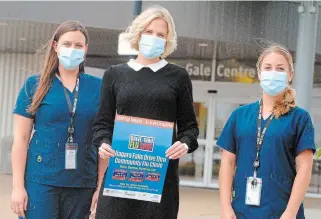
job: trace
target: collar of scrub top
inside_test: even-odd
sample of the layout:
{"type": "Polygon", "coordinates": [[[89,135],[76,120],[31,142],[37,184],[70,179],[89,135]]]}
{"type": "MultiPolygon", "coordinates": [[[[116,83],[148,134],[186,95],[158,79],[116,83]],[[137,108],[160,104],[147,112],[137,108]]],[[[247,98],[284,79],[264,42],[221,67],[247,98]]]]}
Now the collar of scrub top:
{"type": "MultiPolygon", "coordinates": [[[[60,80],[61,80],[60,76],[58,72],[58,70],[55,74],[56,77],[60,80]]],[[[86,72],[81,71],[80,70],[78,74],[79,76],[80,78],[81,76],[81,75],[85,73],[86,72]]]]}
{"type": "Polygon", "coordinates": [[[129,67],[130,67],[136,71],[138,71],[145,67],[147,67],[151,69],[152,71],[156,72],[166,66],[169,63],[165,60],[163,59],[162,58],[159,62],[151,64],[146,66],[136,62],[134,59],[132,59],[127,63],[129,67]]]}

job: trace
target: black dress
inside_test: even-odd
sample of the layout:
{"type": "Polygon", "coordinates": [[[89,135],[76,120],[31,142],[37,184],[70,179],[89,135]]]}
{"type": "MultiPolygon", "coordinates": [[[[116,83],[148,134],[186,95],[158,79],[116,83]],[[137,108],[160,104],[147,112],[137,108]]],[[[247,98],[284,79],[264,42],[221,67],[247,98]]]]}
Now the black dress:
{"type": "MultiPolygon", "coordinates": [[[[189,76],[185,69],[173,64],[168,64],[161,69],[155,72],[148,68],[143,68],[138,71],[133,70],[127,63],[109,67],[104,74],[101,91],[101,101],[99,110],[94,125],[94,137],[93,141],[94,145],[98,147],[103,143],[111,144],[113,132],[115,113],[123,115],[147,118],[151,119],[175,122],[177,126],[174,131],[173,138],[173,143],[178,140],[186,144],[190,147],[189,154],[197,149],[198,145],[197,139],[199,132],[193,107],[192,86],[189,76]]],[[[103,185],[100,193],[96,214],[96,219],[177,219],[179,204],[179,188],[178,165],[179,160],[170,160],[164,185],[161,203],[157,203],[128,199],[105,196],[102,195],[103,191],[103,185]]]]}

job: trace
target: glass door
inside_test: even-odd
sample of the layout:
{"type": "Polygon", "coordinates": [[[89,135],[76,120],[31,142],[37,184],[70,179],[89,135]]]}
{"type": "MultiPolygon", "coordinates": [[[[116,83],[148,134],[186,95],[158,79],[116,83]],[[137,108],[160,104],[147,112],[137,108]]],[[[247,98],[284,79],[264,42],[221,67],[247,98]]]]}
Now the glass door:
{"type": "Polygon", "coordinates": [[[241,98],[220,98],[215,94],[206,94],[198,95],[194,95],[194,108],[200,132],[198,140],[199,148],[193,153],[186,156],[180,160],[179,167],[179,174],[181,182],[181,185],[201,187],[218,188],[218,178],[221,159],[221,153],[220,149],[216,144],[225,124],[233,111],[238,107],[251,102],[255,101],[255,99],[247,98],[249,99],[241,98]]]}
{"type": "Polygon", "coordinates": [[[194,108],[199,128],[200,133],[198,138],[199,148],[195,152],[191,153],[180,159],[179,166],[179,173],[181,185],[202,187],[206,187],[206,177],[208,174],[207,159],[208,161],[208,140],[210,136],[208,136],[209,132],[210,120],[211,114],[210,116],[211,106],[211,97],[207,95],[198,95],[197,92],[194,96],[194,108]]]}
{"type": "Polygon", "coordinates": [[[213,148],[211,159],[211,169],[212,169],[210,182],[209,183],[209,187],[219,188],[218,187],[218,178],[221,160],[221,153],[220,149],[216,144],[217,141],[224,127],[232,112],[237,108],[241,106],[249,103],[256,100],[246,99],[218,99],[214,101],[213,101],[215,108],[214,112],[215,118],[213,122],[214,127],[213,142],[212,148],[213,148]]]}

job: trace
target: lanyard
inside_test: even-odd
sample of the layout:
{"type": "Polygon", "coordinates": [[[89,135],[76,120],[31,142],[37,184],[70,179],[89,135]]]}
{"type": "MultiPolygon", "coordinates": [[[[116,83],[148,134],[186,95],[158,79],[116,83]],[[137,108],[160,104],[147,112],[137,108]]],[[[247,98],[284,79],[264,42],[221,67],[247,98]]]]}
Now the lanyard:
{"type": "Polygon", "coordinates": [[[78,100],[79,86],[79,78],[78,76],[76,83],[74,95],[73,106],[71,105],[71,101],[66,89],[63,85],[65,97],[67,102],[70,114],[70,118],[71,118],[69,127],[68,128],[69,137],[68,139],[68,143],[73,143],[73,134],[75,130],[74,127],[74,120],[76,109],[77,104],[78,100]]]}
{"type": "Polygon", "coordinates": [[[259,158],[261,148],[262,148],[263,139],[267,129],[271,122],[274,117],[274,115],[272,114],[266,124],[261,133],[261,130],[262,118],[263,100],[260,100],[260,108],[258,117],[257,122],[257,145],[256,150],[257,148],[256,158],[254,162],[253,161],[254,173],[254,178],[256,178],[257,174],[257,169],[259,168],[260,164],[260,156],[259,158]]]}

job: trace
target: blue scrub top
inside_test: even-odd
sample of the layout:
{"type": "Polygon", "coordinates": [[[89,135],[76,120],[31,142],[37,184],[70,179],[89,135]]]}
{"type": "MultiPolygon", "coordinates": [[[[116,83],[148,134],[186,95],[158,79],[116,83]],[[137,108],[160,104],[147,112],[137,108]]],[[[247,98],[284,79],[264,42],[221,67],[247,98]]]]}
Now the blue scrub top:
{"type": "MultiPolygon", "coordinates": [[[[261,203],[260,207],[245,205],[246,181],[248,177],[253,176],[253,162],[256,156],[257,123],[257,119],[259,112],[259,101],[240,107],[233,112],[226,124],[216,144],[223,149],[236,154],[236,171],[233,184],[233,195],[232,206],[238,218],[258,219],[279,218],[285,210],[291,193],[292,187],[296,173],[295,159],[298,154],[306,149],[315,151],[314,136],[314,128],[309,113],[297,106],[287,114],[278,118],[272,120],[265,134],[262,147],[260,154],[260,166],[258,170],[258,175],[263,181],[261,197],[261,203]]],[[[301,205],[297,218],[304,218],[303,205],[301,205]]],[[[262,129],[268,120],[268,119],[262,121],[262,129]]]]}
{"type": "MultiPolygon", "coordinates": [[[[68,105],[65,96],[62,82],[56,77],[54,77],[51,87],[41,103],[34,116],[28,113],[27,109],[31,103],[39,81],[40,75],[33,75],[27,78],[18,96],[16,104],[14,109],[14,113],[28,118],[34,119],[34,133],[29,145],[25,176],[26,181],[49,185],[67,187],[95,188],[97,181],[97,171],[98,167],[97,154],[97,148],[92,146],[92,125],[98,110],[100,99],[100,93],[101,79],[100,79],[84,73],[80,74],[79,89],[79,96],[74,121],[75,132],[74,135],[74,142],[78,143],[77,160],[77,169],[73,170],[65,170],[65,144],[68,138],[68,128],[70,124],[70,117],[68,105]]],[[[73,105],[74,93],[66,89],[73,105]]]]}

